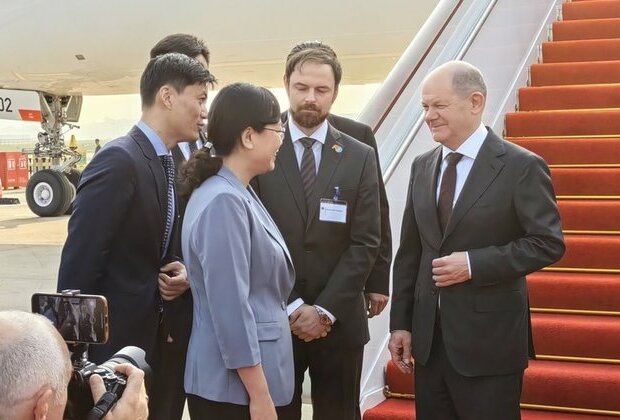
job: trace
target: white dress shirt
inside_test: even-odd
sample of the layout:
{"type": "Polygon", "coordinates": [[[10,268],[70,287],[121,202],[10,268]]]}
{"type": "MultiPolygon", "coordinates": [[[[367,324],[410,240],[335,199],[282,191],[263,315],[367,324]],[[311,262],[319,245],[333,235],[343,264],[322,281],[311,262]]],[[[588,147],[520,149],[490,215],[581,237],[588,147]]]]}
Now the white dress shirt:
{"type": "MultiPolygon", "coordinates": [[[[439,197],[442,177],[448,164],[446,157],[449,153],[456,152],[464,155],[456,165],[456,179],[454,199],[452,206],[454,207],[458,199],[476,158],[488,133],[488,131],[482,123],[472,134],[467,140],[461,144],[457,150],[452,150],[445,146],[442,147],[442,158],[440,174],[437,184],[436,197],[436,202],[439,202],[439,197]]],[[[466,254],[469,274],[471,278],[471,267],[467,251],[466,254]]]]}
{"type": "MultiPolygon", "coordinates": [[[[304,149],[304,147],[299,140],[307,137],[316,140],[312,147],[315,159],[315,170],[318,172],[321,159],[322,149],[326,139],[329,124],[326,119],[311,135],[307,135],[298,128],[289,111],[288,116],[288,128],[293,144],[299,168],[300,167],[304,149]]],[[[287,313],[289,316],[304,303],[303,299],[298,298],[287,306],[287,313]]],[[[329,311],[318,305],[314,305],[327,314],[333,324],[337,320],[329,311]]]]}

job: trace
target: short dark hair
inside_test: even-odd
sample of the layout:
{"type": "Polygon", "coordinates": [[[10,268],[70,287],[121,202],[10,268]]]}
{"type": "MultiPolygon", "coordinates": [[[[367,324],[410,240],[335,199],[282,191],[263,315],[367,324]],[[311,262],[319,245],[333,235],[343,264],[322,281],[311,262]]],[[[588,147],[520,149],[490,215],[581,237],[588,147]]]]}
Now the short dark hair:
{"type": "Polygon", "coordinates": [[[173,86],[176,91],[180,93],[189,85],[207,83],[209,79],[209,73],[198,61],[186,55],[178,53],[168,53],[151,59],[147,65],[142,75],[140,82],[140,93],[143,108],[153,105],[157,93],[161,87],[167,84],[173,86]]]}
{"type": "Polygon", "coordinates": [[[342,78],[342,68],[335,52],[331,47],[319,41],[307,41],[298,44],[291,50],[287,57],[285,69],[285,77],[287,81],[290,80],[290,76],[296,68],[301,66],[307,62],[312,62],[320,64],[328,64],[332,69],[335,80],[335,86],[337,89],[342,78]]]}
{"type": "Polygon", "coordinates": [[[272,92],[265,88],[246,83],[235,83],[227,86],[218,92],[209,109],[207,120],[207,137],[216,153],[215,157],[211,156],[211,150],[206,147],[201,149],[192,156],[181,168],[181,177],[180,194],[185,197],[189,197],[194,189],[198,187],[204,180],[216,174],[222,166],[222,157],[229,156],[240,142],[243,131],[249,127],[259,132],[263,131],[266,125],[279,123],[281,115],[278,101],[272,92]]]}
{"type": "MultiPolygon", "coordinates": [[[[184,54],[192,58],[202,55],[208,64],[210,64],[210,52],[204,41],[193,35],[187,34],[179,33],[169,35],[160,40],[150,51],[150,58],[169,53],[177,53],[184,54]]],[[[216,83],[217,81],[214,75],[209,71],[212,79],[207,82],[212,85],[216,83]]]]}
{"type": "Polygon", "coordinates": [[[175,34],[169,35],[160,40],[150,51],[150,58],[165,54],[174,52],[184,54],[190,57],[194,58],[201,54],[209,64],[210,60],[210,53],[205,43],[200,39],[195,36],[188,34],[183,34],[179,33],[175,34]]]}

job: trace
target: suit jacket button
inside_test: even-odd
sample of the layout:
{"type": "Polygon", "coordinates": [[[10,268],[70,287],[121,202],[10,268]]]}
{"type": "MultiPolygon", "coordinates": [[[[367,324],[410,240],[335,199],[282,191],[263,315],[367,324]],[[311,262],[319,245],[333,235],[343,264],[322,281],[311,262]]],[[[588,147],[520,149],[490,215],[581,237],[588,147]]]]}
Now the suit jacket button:
{"type": "Polygon", "coordinates": [[[437,294],[438,290],[435,286],[432,290],[432,294],[435,295],[437,294]]]}
{"type": "Polygon", "coordinates": [[[285,301],[283,301],[282,300],[281,305],[282,310],[286,310],[287,309],[287,305],[285,301]]]}

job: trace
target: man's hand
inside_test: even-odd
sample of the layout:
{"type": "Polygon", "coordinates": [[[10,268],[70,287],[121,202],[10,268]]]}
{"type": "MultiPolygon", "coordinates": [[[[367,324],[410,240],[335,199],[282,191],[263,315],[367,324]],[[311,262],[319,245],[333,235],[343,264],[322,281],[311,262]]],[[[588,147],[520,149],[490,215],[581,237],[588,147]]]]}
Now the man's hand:
{"type": "Polygon", "coordinates": [[[404,330],[396,330],[391,333],[390,340],[388,346],[391,356],[391,358],[396,367],[402,372],[408,374],[412,372],[413,366],[411,351],[412,340],[411,336],[411,332],[404,330]]]}
{"type": "MultiPolygon", "coordinates": [[[[131,364],[125,363],[120,364],[115,367],[116,372],[122,373],[127,376],[127,385],[121,397],[117,402],[103,418],[105,420],[122,420],[127,419],[146,420],[148,417],[148,398],[146,394],[144,383],[144,372],[131,364]]],[[[102,378],[98,374],[93,374],[89,381],[93,399],[96,403],[106,391],[102,378]]]]}
{"type": "Polygon", "coordinates": [[[180,261],[173,261],[160,268],[160,273],[158,277],[158,281],[160,293],[163,299],[167,301],[173,300],[185,292],[190,287],[185,266],[180,261]]]}
{"type": "Polygon", "coordinates": [[[322,325],[317,311],[315,307],[307,304],[303,304],[293,312],[289,317],[289,322],[292,332],[299,338],[307,342],[311,341],[318,338],[324,338],[331,330],[331,325],[322,325]]]}
{"type": "Polygon", "coordinates": [[[465,252],[455,252],[450,255],[435,259],[432,262],[432,268],[433,279],[437,287],[445,287],[464,282],[470,280],[469,268],[468,267],[467,256],[465,252]]]}
{"type": "Polygon", "coordinates": [[[367,301],[367,306],[368,318],[371,318],[380,314],[383,310],[387,304],[389,299],[389,296],[377,293],[366,293],[367,301]]]}

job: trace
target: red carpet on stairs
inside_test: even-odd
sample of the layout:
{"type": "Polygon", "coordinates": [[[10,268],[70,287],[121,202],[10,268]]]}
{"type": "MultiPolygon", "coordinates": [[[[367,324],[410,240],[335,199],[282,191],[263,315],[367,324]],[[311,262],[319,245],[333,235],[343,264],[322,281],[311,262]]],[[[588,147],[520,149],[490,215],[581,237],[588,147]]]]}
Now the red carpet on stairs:
{"type": "MultiPolygon", "coordinates": [[[[542,62],[531,66],[529,86],[519,89],[518,111],[505,115],[505,135],[507,139],[542,156],[549,165],[561,215],[567,248],[565,256],[551,267],[528,276],[534,343],[539,359],[531,362],[525,374],[522,398],[522,418],[526,420],[599,420],[620,418],[620,0],[573,0],[562,5],[562,19],[553,24],[552,40],[542,44],[542,62]]],[[[386,369],[386,401],[364,413],[364,420],[394,420],[415,419],[413,375],[403,375],[388,362],[386,369]]]]}

